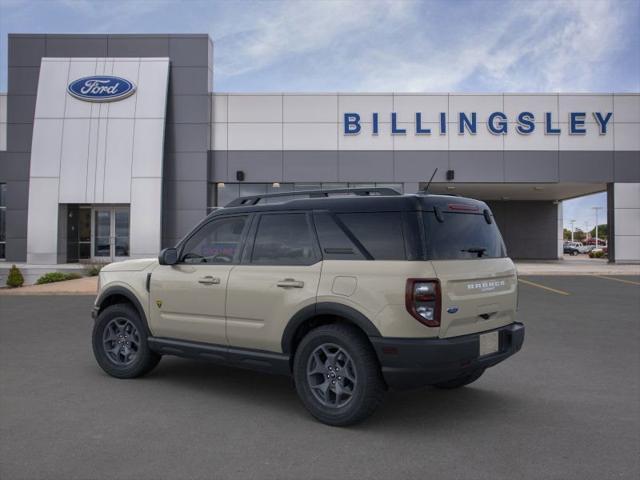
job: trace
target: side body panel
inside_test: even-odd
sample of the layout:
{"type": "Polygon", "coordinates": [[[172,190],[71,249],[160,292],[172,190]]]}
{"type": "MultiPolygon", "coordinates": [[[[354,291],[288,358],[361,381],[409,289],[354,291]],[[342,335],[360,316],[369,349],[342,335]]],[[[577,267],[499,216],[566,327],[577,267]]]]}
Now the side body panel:
{"type": "Polygon", "coordinates": [[[372,321],[383,337],[437,337],[439,329],[425,326],[413,318],[407,311],[405,305],[405,287],[407,278],[435,278],[435,273],[429,261],[411,261],[325,260],[323,264],[322,275],[318,292],[318,302],[331,302],[344,304],[357,310],[372,321]]]}
{"type": "Polygon", "coordinates": [[[278,352],[282,351],[281,343],[284,330],[289,320],[300,310],[315,303],[322,266],[322,261],[309,266],[284,266],[243,264],[234,267],[229,279],[227,295],[227,338],[231,346],[278,352]]]}
{"type": "Polygon", "coordinates": [[[181,264],[173,266],[160,265],[153,272],[150,283],[149,322],[151,330],[155,336],[225,345],[227,343],[225,329],[225,307],[226,289],[232,265],[214,265],[181,264]]]}

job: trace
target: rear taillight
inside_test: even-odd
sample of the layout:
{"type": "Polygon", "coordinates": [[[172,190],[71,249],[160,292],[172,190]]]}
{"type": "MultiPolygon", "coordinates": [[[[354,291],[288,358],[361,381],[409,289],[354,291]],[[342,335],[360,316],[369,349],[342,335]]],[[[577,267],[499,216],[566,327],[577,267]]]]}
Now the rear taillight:
{"type": "Polygon", "coordinates": [[[406,308],[411,315],[420,322],[430,327],[436,327],[440,326],[441,295],[439,281],[428,279],[408,279],[406,285],[406,295],[405,293],[406,308]]]}

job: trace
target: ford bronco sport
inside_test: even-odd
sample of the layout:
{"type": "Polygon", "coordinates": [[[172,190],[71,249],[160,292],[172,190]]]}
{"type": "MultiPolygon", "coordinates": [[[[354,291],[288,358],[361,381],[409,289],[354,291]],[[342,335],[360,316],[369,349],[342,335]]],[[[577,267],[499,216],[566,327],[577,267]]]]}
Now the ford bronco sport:
{"type": "Polygon", "coordinates": [[[130,378],[146,374],[157,365],[162,355],[177,355],[292,376],[301,401],[314,417],[329,425],[349,425],[371,416],[382,400],[385,390],[427,386],[451,389],[474,383],[485,371],[520,350],[524,339],[524,325],[515,321],[518,279],[490,210],[484,202],[460,197],[420,194],[403,196],[392,190],[379,188],[288,193],[239,198],[208,216],[174,248],[163,249],[158,259],[133,260],[110,264],[100,271],[98,295],[94,307],[93,349],[98,364],[113,377],[130,378]]]}

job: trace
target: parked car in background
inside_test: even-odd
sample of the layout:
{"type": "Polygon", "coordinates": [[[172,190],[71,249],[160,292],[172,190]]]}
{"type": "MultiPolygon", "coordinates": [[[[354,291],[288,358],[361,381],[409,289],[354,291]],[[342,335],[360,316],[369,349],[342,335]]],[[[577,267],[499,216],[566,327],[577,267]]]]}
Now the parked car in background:
{"type": "Polygon", "coordinates": [[[564,242],[563,247],[564,254],[577,255],[581,253],[587,253],[585,250],[585,246],[580,242],[564,242]]]}

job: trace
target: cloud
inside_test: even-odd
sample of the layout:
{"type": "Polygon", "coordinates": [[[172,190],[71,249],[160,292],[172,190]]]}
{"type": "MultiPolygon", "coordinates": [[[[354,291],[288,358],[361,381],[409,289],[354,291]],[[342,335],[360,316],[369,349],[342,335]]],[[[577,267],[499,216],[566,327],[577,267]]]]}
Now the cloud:
{"type": "MultiPolygon", "coordinates": [[[[280,7],[256,12],[260,19],[241,28],[241,32],[219,38],[216,77],[221,82],[271,69],[290,69],[296,76],[323,74],[330,84],[343,88],[339,75],[349,76],[348,89],[372,91],[588,91],[599,85],[604,63],[611,62],[615,52],[630,48],[623,32],[632,29],[638,14],[628,16],[635,3],[623,2],[565,0],[561,2],[460,3],[368,2],[341,2],[285,3],[280,7]],[[309,56],[328,70],[322,71],[308,63],[309,56]]],[[[629,81],[638,88],[637,76],[629,81]]]]}
{"type": "Polygon", "coordinates": [[[640,91],[639,29],[640,5],[639,0],[618,0],[498,1],[392,0],[238,1],[234,2],[155,0],[104,1],[84,0],[0,0],[0,48],[0,65],[5,75],[6,55],[6,37],[7,32],[78,32],[99,33],[208,32],[214,40],[214,73],[216,89],[232,91],[427,91],[431,92],[508,91],[640,91]]]}

